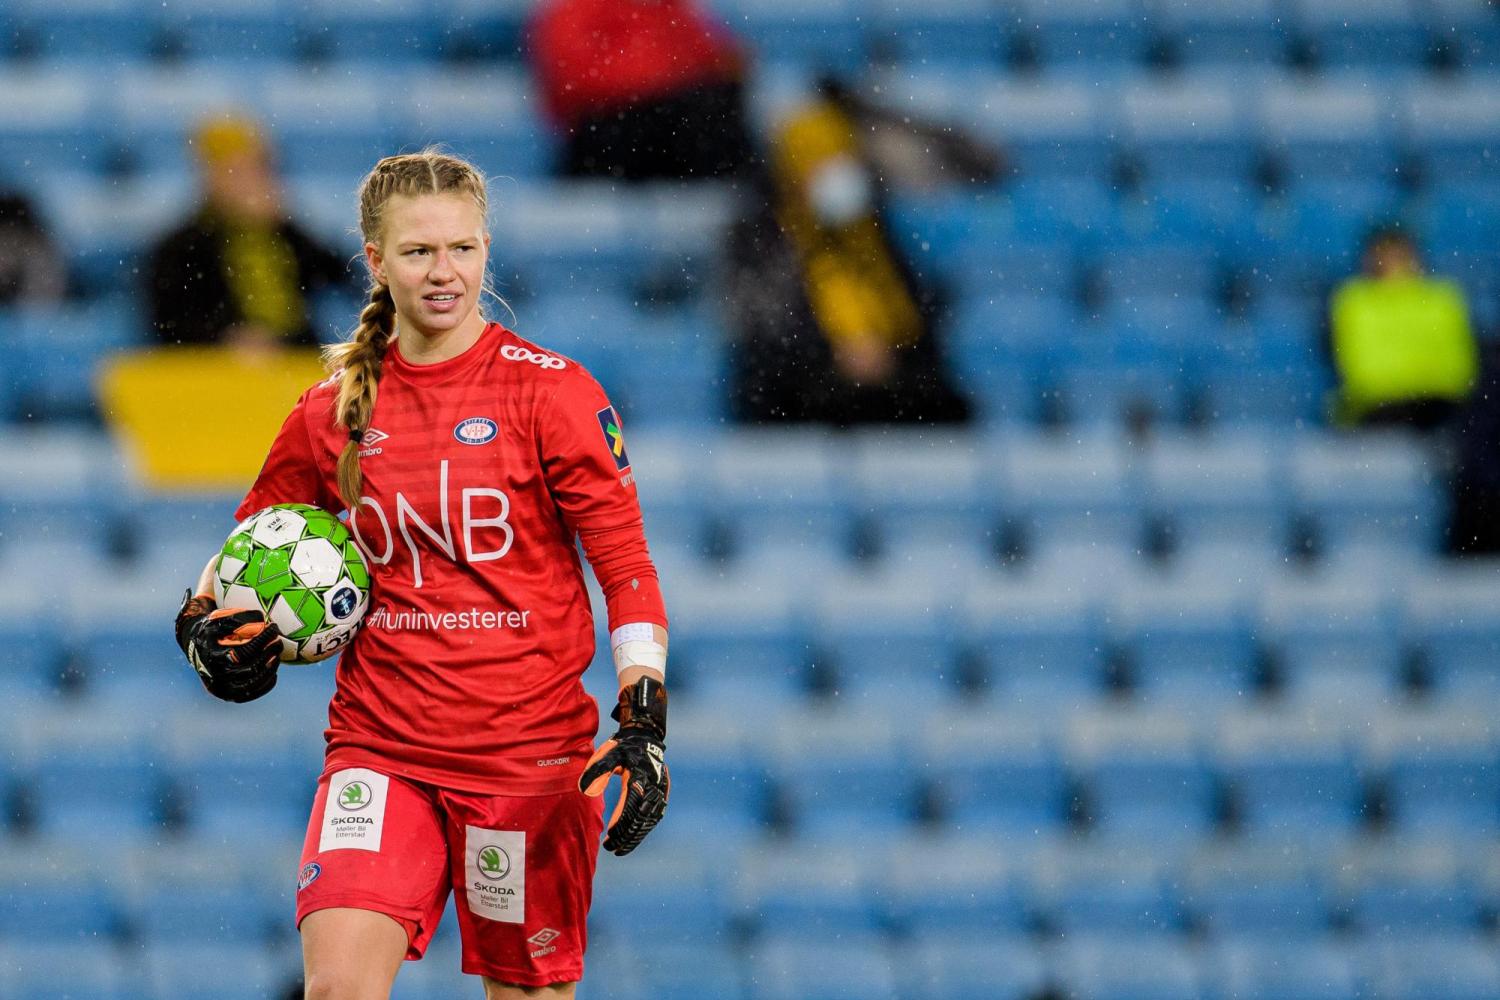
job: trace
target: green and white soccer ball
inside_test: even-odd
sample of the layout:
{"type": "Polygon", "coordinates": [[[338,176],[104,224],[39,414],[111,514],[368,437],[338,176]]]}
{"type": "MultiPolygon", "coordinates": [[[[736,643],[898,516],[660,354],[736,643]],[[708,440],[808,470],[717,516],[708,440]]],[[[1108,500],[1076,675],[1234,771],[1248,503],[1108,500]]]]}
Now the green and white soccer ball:
{"type": "Polygon", "coordinates": [[[347,528],[336,516],[320,508],[301,504],[282,504],[263,509],[237,525],[223,545],[213,579],[214,596],[220,608],[258,609],[282,631],[282,661],[309,664],[329,657],[351,642],[368,607],[370,580],[368,566],[347,528]]]}

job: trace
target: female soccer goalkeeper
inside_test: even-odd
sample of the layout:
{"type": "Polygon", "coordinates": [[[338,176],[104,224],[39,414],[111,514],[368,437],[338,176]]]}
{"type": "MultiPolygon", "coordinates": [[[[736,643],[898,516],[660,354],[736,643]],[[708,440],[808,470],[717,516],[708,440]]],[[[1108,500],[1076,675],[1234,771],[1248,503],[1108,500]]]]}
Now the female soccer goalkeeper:
{"type": "MultiPolygon", "coordinates": [[[[489,244],[484,179],[461,159],[430,151],[382,159],[360,185],[360,219],[372,287],[352,339],[327,351],[332,375],[300,397],[236,516],[276,503],[301,502],[350,512],[350,523],[373,568],[371,611],[339,665],[326,735],[327,753],[303,849],[297,909],[310,1000],[387,998],[402,959],[420,959],[451,891],[458,893],[464,972],[484,977],[486,998],[571,997],[582,974],[587,912],[603,819],[602,792],[614,773],[625,783],[603,846],[621,856],[633,850],[664,814],[670,782],[664,761],[666,619],[617,415],[597,383],[577,363],[527,342],[480,313],[489,244]],[[606,595],[620,689],[615,736],[593,751],[598,712],[580,682],[596,643],[575,537],[579,539],[606,595]]],[[[236,702],[260,697],[276,683],[278,631],[257,612],[214,607],[207,570],[175,622],[179,642],[211,694],[236,702]]]]}

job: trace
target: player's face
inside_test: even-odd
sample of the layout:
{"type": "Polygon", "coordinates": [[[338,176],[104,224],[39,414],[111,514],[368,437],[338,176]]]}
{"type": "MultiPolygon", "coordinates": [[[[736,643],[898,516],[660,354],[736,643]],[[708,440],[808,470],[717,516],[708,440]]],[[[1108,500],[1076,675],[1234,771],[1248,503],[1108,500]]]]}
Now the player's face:
{"type": "Polygon", "coordinates": [[[365,252],[373,273],[389,287],[402,326],[432,337],[476,321],[489,243],[482,215],[472,198],[459,194],[430,194],[414,196],[393,196],[384,207],[384,229],[380,244],[366,244],[365,252]]]}

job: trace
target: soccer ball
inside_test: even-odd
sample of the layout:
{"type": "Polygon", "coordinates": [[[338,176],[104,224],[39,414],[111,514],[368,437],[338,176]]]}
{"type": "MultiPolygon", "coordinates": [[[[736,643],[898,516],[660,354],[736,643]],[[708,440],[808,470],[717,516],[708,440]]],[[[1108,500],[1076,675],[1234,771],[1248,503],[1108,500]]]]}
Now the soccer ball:
{"type": "Polygon", "coordinates": [[[223,545],[213,577],[214,596],[220,608],[258,609],[281,630],[283,662],[312,663],[333,655],[351,641],[368,606],[370,579],[368,566],[345,525],[334,515],[320,508],[302,504],[280,504],[263,509],[237,525],[223,545]]]}

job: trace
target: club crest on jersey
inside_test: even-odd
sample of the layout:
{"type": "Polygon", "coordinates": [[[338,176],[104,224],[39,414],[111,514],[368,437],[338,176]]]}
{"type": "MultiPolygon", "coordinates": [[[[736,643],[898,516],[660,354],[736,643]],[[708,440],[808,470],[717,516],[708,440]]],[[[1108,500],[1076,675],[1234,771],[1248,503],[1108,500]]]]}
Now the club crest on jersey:
{"type": "Polygon", "coordinates": [[[631,465],[624,444],[621,422],[615,409],[610,405],[600,410],[596,414],[608,448],[615,461],[618,470],[623,470],[631,465]]]}
{"type": "Polygon", "coordinates": [[[484,417],[470,417],[457,424],[454,430],[454,438],[461,443],[469,445],[482,445],[488,443],[496,437],[498,432],[498,426],[495,421],[484,417]]]}

